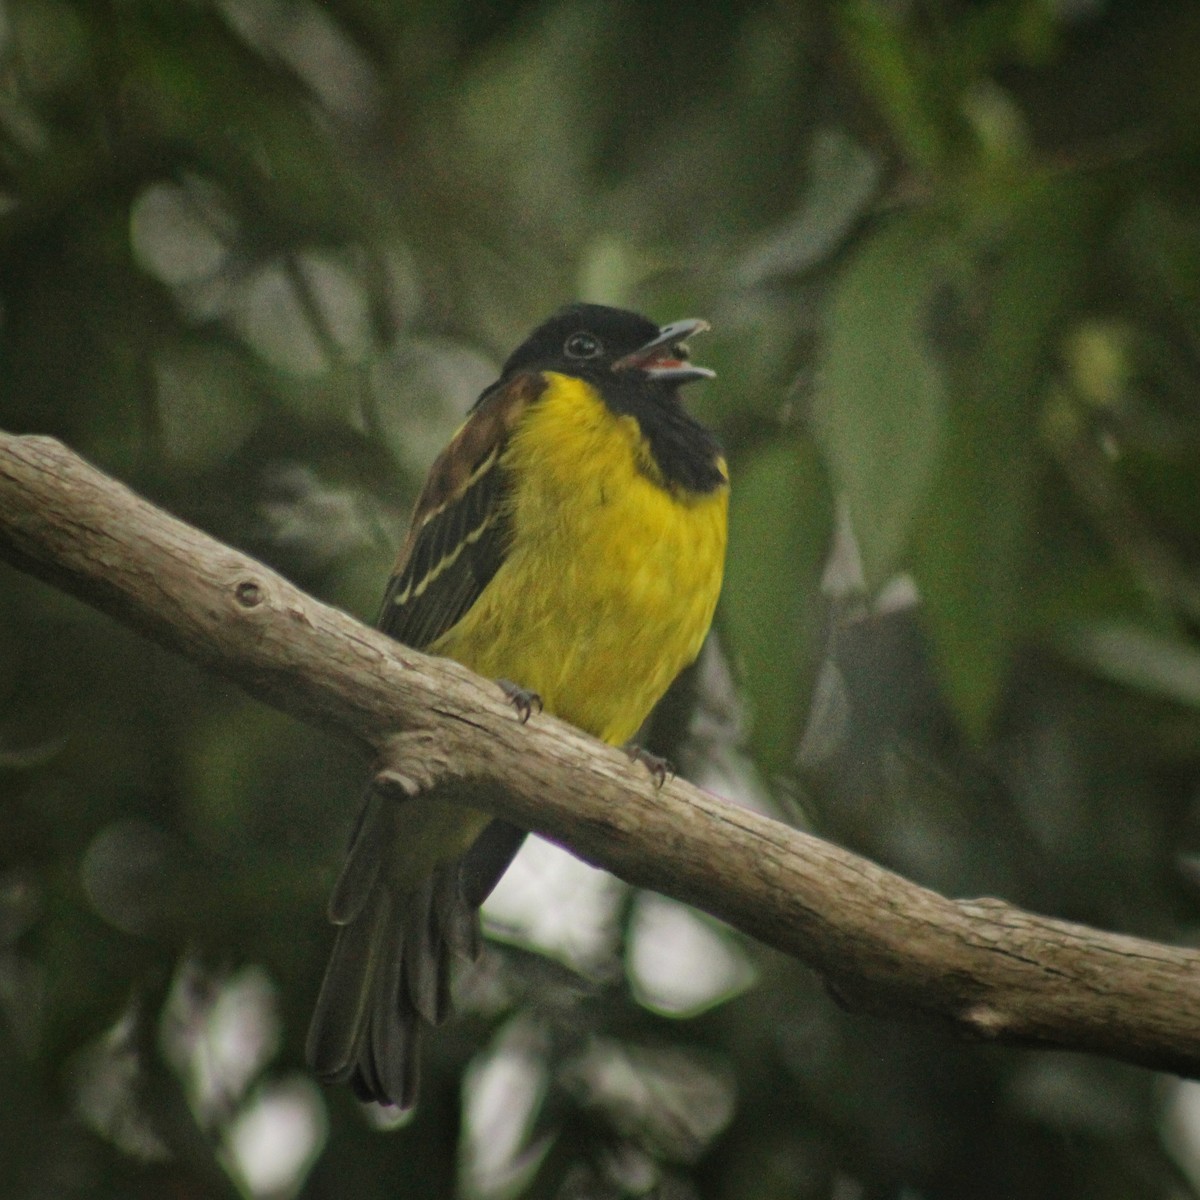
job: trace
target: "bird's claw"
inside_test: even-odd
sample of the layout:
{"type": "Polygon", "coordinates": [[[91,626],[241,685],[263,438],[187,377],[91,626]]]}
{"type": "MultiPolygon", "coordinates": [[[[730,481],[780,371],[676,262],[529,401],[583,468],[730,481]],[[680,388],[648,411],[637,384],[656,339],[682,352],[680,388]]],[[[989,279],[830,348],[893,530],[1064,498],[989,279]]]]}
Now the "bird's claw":
{"type": "Polygon", "coordinates": [[[498,684],[508,700],[516,710],[521,724],[527,723],[534,709],[539,713],[543,712],[543,702],[540,694],[504,679],[499,679],[498,684]]]}
{"type": "Polygon", "coordinates": [[[641,763],[651,775],[655,782],[656,789],[660,789],[669,778],[674,776],[675,772],[674,766],[667,758],[656,755],[638,745],[631,743],[625,747],[625,752],[631,761],[641,763]]]}

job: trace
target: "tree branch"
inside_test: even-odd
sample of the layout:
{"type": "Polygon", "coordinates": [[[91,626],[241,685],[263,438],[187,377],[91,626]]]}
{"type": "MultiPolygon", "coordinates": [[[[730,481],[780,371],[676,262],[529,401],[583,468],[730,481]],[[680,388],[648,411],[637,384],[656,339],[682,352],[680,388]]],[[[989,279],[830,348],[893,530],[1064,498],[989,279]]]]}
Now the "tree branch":
{"type": "Polygon", "coordinates": [[[997,900],[956,901],[939,896],[857,856],[673,779],[659,790],[641,767],[562,722],[536,714],[523,727],[496,687],[453,663],[413,651],[308,596],[262,565],[160,511],[50,439],[0,434],[0,555],[245,688],[271,705],[352,741],[378,763],[378,782],[401,797],[438,779],[460,778],[462,800],[535,830],[623,878],[693,904],[821,971],[840,1000],[891,1017],[918,1013],[948,1021],[970,1036],[1007,1043],[1075,1049],[1200,1078],[1200,954],[1030,914],[997,900]]]}

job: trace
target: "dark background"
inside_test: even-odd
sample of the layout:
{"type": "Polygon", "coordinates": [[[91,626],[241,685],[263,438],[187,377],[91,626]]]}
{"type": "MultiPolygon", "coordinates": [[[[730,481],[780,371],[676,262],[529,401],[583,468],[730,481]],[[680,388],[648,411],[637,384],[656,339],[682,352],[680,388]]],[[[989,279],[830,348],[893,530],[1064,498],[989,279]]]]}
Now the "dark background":
{"type": "MultiPolygon", "coordinates": [[[[695,356],[720,374],[688,397],[727,445],[735,487],[728,575],[714,639],[645,735],[701,784],[825,835],[952,896],[988,894],[1105,928],[1194,945],[1200,915],[1200,5],[1139,0],[787,3],[388,3],[383,0],[8,0],[0,5],[0,427],[51,433],[171,511],[267,561],[316,594],[370,621],[421,475],[495,366],[541,317],[577,296],[714,323],[695,356]]],[[[1200,1193],[1200,1086],[1086,1057],[964,1045],[937,1029],[842,1013],[812,973],[677,905],[635,892],[543,845],[524,858],[491,907],[489,952],[462,986],[460,1018],[429,1042],[421,1108],[403,1128],[303,1074],[302,1038],[330,939],[322,911],[356,802],[362,766],[334,744],[7,567],[0,588],[0,1197],[619,1197],[1176,1200],[1200,1193]]]]}

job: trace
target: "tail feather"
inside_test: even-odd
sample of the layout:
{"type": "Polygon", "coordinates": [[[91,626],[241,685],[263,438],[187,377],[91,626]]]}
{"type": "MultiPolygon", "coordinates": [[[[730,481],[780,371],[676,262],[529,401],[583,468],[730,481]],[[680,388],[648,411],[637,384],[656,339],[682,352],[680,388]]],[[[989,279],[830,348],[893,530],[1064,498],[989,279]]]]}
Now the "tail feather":
{"type": "Polygon", "coordinates": [[[407,1003],[402,984],[406,954],[399,949],[399,930],[392,930],[374,985],[351,1078],[352,1087],[360,1099],[391,1103],[407,1109],[415,1103],[419,1084],[420,1015],[411,1003],[407,1003]]]}
{"type": "Polygon", "coordinates": [[[524,835],[514,830],[482,835],[464,858],[445,862],[414,886],[406,881],[408,869],[392,803],[370,795],[352,839],[349,856],[330,900],[329,915],[339,928],[309,1030],[306,1053],[314,1073],[325,1083],[349,1082],[360,1099],[410,1108],[415,1102],[419,1083],[419,1045],[423,1026],[440,1024],[451,1012],[451,970],[454,957],[477,958],[481,942],[478,908],[519,846],[524,835]]]}
{"type": "MultiPolygon", "coordinates": [[[[457,881],[458,863],[441,868],[416,889],[397,897],[385,882],[377,882],[353,919],[341,926],[314,1011],[306,1052],[315,1074],[325,1082],[350,1082],[359,1098],[408,1107],[415,1102],[419,1076],[418,1054],[421,1026],[441,1023],[451,1013],[451,959],[465,947],[463,929],[478,926],[477,912],[463,898],[457,881]]],[[[479,944],[477,931],[469,944],[479,944]]]]}
{"type": "Polygon", "coordinates": [[[369,1013],[372,991],[370,984],[380,968],[379,959],[386,951],[390,931],[388,895],[381,887],[374,903],[354,920],[339,928],[315,1008],[306,1043],[306,1057],[320,1078],[332,1082],[344,1082],[353,1072],[369,1013]]]}
{"type": "Polygon", "coordinates": [[[328,901],[327,916],[332,924],[342,926],[356,920],[372,894],[390,850],[390,842],[394,835],[394,828],[383,808],[386,801],[369,788],[363,801],[342,869],[328,901]]]}
{"type": "Polygon", "coordinates": [[[403,993],[419,1015],[432,1026],[442,1023],[451,1011],[450,982],[451,939],[448,935],[452,926],[459,920],[459,912],[466,907],[457,887],[457,862],[439,869],[407,898],[403,935],[403,993]]]}

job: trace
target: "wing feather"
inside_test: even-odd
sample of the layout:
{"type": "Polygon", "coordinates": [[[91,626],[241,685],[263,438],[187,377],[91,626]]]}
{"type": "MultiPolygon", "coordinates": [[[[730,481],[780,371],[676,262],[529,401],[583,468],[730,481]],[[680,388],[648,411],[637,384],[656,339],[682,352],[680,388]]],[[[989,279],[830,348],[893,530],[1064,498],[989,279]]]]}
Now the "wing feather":
{"type": "Polygon", "coordinates": [[[528,405],[539,397],[545,385],[540,375],[526,373],[485,394],[431,470],[415,508],[411,528],[389,584],[378,623],[383,632],[417,649],[428,647],[465,615],[499,568],[507,553],[511,531],[507,504],[512,484],[501,462],[508,439],[528,405]]]}

